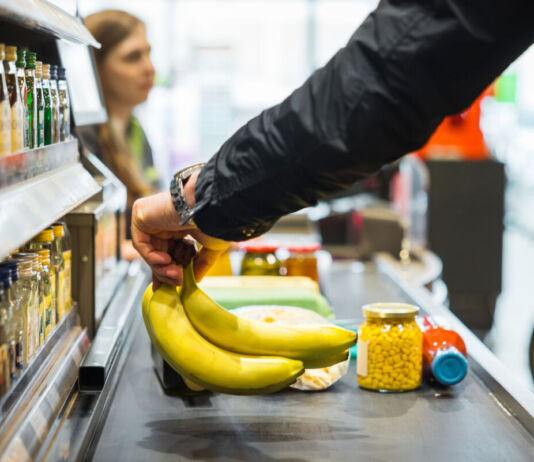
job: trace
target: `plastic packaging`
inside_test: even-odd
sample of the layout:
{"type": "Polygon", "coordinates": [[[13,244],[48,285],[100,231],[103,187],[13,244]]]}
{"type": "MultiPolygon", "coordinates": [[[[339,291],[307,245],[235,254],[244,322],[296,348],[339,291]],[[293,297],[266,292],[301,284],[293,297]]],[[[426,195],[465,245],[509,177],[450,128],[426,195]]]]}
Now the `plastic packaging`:
{"type": "Polygon", "coordinates": [[[357,373],[359,385],[363,388],[385,392],[396,392],[412,390],[420,386],[422,379],[422,334],[415,321],[415,317],[418,312],[418,308],[412,305],[400,303],[376,303],[364,306],[362,310],[366,318],[365,322],[360,326],[358,340],[357,373]]]}
{"type": "MultiPolygon", "coordinates": [[[[314,323],[329,324],[328,320],[318,314],[306,309],[295,307],[277,306],[279,305],[267,306],[256,306],[252,305],[238,308],[232,311],[235,314],[250,320],[273,323],[296,324],[305,324],[314,323]]],[[[304,391],[317,391],[324,390],[330,387],[346,374],[349,366],[350,358],[346,360],[328,367],[317,369],[306,369],[304,373],[289,387],[304,391]]]]}
{"type": "Polygon", "coordinates": [[[423,362],[425,373],[432,376],[435,380],[443,385],[450,386],[458,383],[464,379],[468,371],[467,354],[465,343],[458,333],[450,329],[440,326],[436,321],[429,317],[425,316],[417,318],[417,322],[423,334],[423,362]]]}

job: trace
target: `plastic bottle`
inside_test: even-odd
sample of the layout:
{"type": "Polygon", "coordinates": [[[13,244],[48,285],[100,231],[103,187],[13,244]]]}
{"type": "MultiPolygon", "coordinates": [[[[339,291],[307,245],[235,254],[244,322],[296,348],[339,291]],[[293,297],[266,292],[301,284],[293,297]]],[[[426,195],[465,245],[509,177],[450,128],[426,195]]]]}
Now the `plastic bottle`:
{"type": "Polygon", "coordinates": [[[435,380],[443,385],[453,385],[459,383],[466,375],[468,370],[467,355],[465,344],[459,334],[452,330],[441,326],[428,316],[417,318],[417,322],[423,334],[423,361],[425,372],[432,375],[435,380]]]}

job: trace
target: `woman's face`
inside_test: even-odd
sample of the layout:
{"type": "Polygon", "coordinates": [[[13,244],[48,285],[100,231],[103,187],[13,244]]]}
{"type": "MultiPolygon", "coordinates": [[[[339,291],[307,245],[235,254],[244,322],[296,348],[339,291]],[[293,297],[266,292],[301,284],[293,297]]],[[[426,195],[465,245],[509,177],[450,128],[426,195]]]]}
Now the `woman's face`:
{"type": "Polygon", "coordinates": [[[140,24],[121,42],[110,51],[99,67],[99,71],[103,89],[106,100],[112,99],[114,103],[132,107],[145,101],[153,84],[155,72],[150,56],[150,46],[147,40],[145,27],[140,24]]]}

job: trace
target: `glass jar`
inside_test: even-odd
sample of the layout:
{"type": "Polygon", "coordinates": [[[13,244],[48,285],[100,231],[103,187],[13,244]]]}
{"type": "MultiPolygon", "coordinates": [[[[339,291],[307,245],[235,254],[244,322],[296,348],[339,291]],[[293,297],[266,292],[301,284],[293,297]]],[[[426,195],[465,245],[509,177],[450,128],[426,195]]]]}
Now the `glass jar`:
{"type": "Polygon", "coordinates": [[[305,276],[310,278],[318,283],[319,281],[318,269],[316,253],[322,247],[319,245],[297,245],[288,247],[289,253],[289,257],[285,260],[284,265],[287,276],[305,276]]]}
{"type": "Polygon", "coordinates": [[[52,302],[52,296],[55,285],[55,279],[54,275],[50,270],[50,250],[44,249],[37,252],[41,257],[41,275],[43,287],[44,309],[43,317],[44,331],[44,340],[47,337],[55,325],[55,311],[52,302]]]}
{"type": "Polygon", "coordinates": [[[363,313],[367,320],[359,327],[357,362],[357,376],[360,387],[383,392],[396,392],[412,390],[420,386],[422,379],[422,334],[415,321],[419,309],[412,305],[400,303],[375,303],[363,307],[363,313]]]}
{"type": "Polygon", "coordinates": [[[269,245],[251,244],[245,246],[244,249],[246,253],[241,263],[241,276],[280,276],[281,272],[281,264],[275,253],[279,246],[269,245]]]}
{"type": "Polygon", "coordinates": [[[62,247],[62,243],[64,236],[64,226],[60,223],[55,223],[53,226],[54,241],[53,242],[53,250],[52,254],[54,270],[56,277],[56,286],[55,290],[56,298],[56,317],[57,323],[62,318],[66,310],[65,307],[65,283],[64,260],[62,247]]]}
{"type": "Polygon", "coordinates": [[[12,256],[12,259],[19,262],[19,281],[21,301],[23,319],[24,323],[24,364],[28,365],[35,352],[36,346],[35,341],[36,335],[35,331],[36,325],[35,317],[38,312],[38,289],[34,265],[34,260],[37,256],[27,253],[18,253],[12,256]]]}

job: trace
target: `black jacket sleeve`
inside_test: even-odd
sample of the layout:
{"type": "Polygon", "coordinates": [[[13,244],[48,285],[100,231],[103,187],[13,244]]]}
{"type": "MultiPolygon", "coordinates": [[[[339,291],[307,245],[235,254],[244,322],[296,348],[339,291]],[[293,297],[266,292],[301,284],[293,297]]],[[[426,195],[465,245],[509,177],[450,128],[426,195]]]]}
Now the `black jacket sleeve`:
{"type": "Polygon", "coordinates": [[[464,109],[517,57],[534,41],[534,2],[527,0],[383,0],[358,29],[345,47],[280,104],[263,112],[236,132],[202,170],[195,187],[195,223],[205,233],[227,240],[243,240],[264,233],[283,215],[313,204],[330,193],[344,188],[389,162],[422,146],[445,116],[457,113],[464,109]]]}

